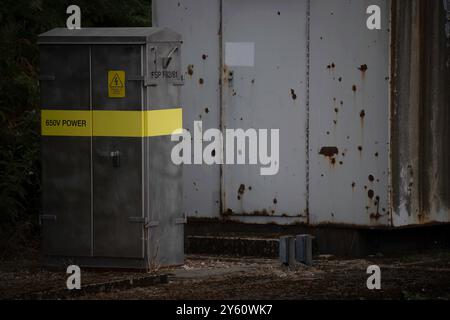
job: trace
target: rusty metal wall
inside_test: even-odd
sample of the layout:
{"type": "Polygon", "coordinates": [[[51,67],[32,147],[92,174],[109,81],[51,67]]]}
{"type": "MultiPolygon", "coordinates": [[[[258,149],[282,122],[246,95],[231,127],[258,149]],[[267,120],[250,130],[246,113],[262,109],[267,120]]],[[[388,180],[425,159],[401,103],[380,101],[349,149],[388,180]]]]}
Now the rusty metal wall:
{"type": "Polygon", "coordinates": [[[167,26],[181,33],[184,40],[182,55],[186,84],[182,90],[186,127],[191,130],[194,120],[203,120],[203,128],[280,128],[280,177],[260,177],[256,166],[184,166],[184,207],[188,217],[220,218],[247,223],[267,223],[286,224],[297,223],[347,225],[366,227],[395,227],[436,222],[450,221],[448,205],[450,174],[448,156],[449,132],[447,127],[449,97],[448,50],[446,46],[444,1],[368,0],[239,1],[231,0],[154,0],[153,5],[154,23],[159,26],[167,26]],[[252,44],[254,48],[253,62],[254,66],[227,66],[226,47],[229,42],[252,44]],[[375,4],[382,8],[382,30],[366,29],[367,7],[375,4]],[[233,84],[229,84],[230,70],[233,84]]]}
{"type": "Polygon", "coordinates": [[[311,0],[310,74],[310,224],[328,223],[373,226],[388,225],[389,221],[388,192],[389,120],[389,0],[354,0],[350,1],[332,0],[311,0]],[[371,4],[379,5],[383,14],[381,30],[369,30],[366,26],[366,8],[371,4]]]}
{"type": "Polygon", "coordinates": [[[449,203],[450,199],[449,188],[450,176],[448,147],[450,143],[449,122],[450,85],[449,74],[449,51],[446,31],[447,13],[444,8],[444,1],[426,1],[422,0],[406,1],[396,0],[393,7],[396,18],[393,46],[395,86],[392,92],[393,109],[392,118],[393,142],[392,165],[393,226],[414,225],[449,221],[449,203]]]}

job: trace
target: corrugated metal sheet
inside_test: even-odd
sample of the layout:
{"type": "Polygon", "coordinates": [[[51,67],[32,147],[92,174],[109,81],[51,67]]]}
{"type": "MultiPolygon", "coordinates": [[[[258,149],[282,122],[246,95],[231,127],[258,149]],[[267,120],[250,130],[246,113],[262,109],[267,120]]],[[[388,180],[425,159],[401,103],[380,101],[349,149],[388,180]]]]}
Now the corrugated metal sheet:
{"type": "Polygon", "coordinates": [[[448,127],[449,122],[450,99],[449,95],[450,81],[449,74],[450,58],[445,29],[447,19],[443,1],[426,1],[422,0],[402,1],[396,0],[393,10],[397,16],[393,50],[395,61],[393,65],[395,87],[392,92],[393,98],[392,128],[393,132],[392,172],[393,226],[413,225],[449,221],[450,179],[449,160],[449,151],[450,135],[448,127]]]}

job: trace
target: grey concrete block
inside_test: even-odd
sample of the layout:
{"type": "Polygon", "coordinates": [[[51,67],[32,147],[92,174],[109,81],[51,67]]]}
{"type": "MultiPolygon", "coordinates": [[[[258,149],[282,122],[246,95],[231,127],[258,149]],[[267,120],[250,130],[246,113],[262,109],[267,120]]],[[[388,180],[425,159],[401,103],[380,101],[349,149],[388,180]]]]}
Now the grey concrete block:
{"type": "Polygon", "coordinates": [[[295,260],[300,263],[302,263],[309,266],[312,265],[312,241],[313,237],[312,236],[308,234],[303,234],[305,235],[298,235],[296,236],[295,247],[295,260]]]}

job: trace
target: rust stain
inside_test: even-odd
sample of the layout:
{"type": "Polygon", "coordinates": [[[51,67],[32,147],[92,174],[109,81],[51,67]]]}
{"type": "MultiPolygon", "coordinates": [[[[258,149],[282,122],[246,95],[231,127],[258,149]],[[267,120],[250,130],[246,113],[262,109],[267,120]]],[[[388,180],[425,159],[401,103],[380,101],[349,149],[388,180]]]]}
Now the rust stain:
{"type": "Polygon", "coordinates": [[[359,70],[364,74],[368,69],[368,66],[365,64],[361,65],[358,69],[359,70]]]}
{"type": "Polygon", "coordinates": [[[320,151],[319,150],[319,154],[329,158],[334,157],[334,156],[339,154],[339,151],[337,147],[322,147],[320,151]]]}
{"type": "Polygon", "coordinates": [[[376,199],[374,203],[376,206],[376,213],[372,213],[370,216],[371,220],[378,220],[384,215],[380,214],[379,205],[380,207],[380,198],[381,197],[377,196],[374,198],[376,199]]]}
{"type": "Polygon", "coordinates": [[[194,71],[194,65],[190,64],[189,66],[188,64],[187,71],[188,75],[191,76],[193,75],[194,71]]]}
{"type": "Polygon", "coordinates": [[[290,91],[292,99],[295,100],[297,99],[297,96],[294,89],[291,88],[290,91]]]}
{"type": "Polygon", "coordinates": [[[352,86],[352,91],[355,92],[357,91],[357,86],[355,85],[352,86]]]}
{"type": "Polygon", "coordinates": [[[245,191],[245,185],[243,184],[241,184],[238,190],[238,194],[241,195],[243,195],[245,191]]]}
{"type": "Polygon", "coordinates": [[[234,213],[232,209],[228,208],[224,214],[225,215],[232,215],[234,213]]]}
{"type": "Polygon", "coordinates": [[[327,65],[327,69],[334,69],[335,68],[335,64],[333,61],[331,64],[327,65]]]}
{"type": "MultiPolygon", "coordinates": [[[[234,213],[232,209],[228,208],[223,214],[225,216],[233,215],[244,216],[271,216],[271,215],[266,209],[260,210],[262,211],[246,212],[242,212],[238,214],[234,213]]],[[[273,211],[272,213],[274,213],[273,211]]]]}
{"type": "Polygon", "coordinates": [[[229,75],[228,66],[226,65],[224,65],[223,70],[223,83],[226,84],[230,81],[229,80],[228,73],[229,75]]]}
{"type": "Polygon", "coordinates": [[[366,114],[365,115],[365,110],[361,110],[360,114],[360,118],[363,119],[364,119],[366,114]]]}
{"type": "Polygon", "coordinates": [[[373,190],[368,190],[368,197],[371,199],[373,199],[375,195],[373,190]]]}
{"type": "Polygon", "coordinates": [[[199,84],[202,85],[204,84],[204,79],[203,78],[199,78],[199,84]]]}
{"type": "Polygon", "coordinates": [[[379,212],[375,212],[377,213],[371,213],[370,215],[370,219],[372,220],[376,220],[376,221],[380,219],[382,216],[379,212]]]}

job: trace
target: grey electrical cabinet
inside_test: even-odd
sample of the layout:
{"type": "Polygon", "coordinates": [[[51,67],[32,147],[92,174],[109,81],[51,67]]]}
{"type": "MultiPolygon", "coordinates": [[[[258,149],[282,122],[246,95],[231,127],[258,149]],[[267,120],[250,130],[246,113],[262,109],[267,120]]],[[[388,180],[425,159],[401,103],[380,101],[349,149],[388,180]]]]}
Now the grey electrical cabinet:
{"type": "Polygon", "coordinates": [[[179,99],[180,87],[183,83],[180,67],[181,36],[165,28],[87,28],[76,30],[57,28],[40,35],[38,39],[41,56],[40,86],[41,90],[41,107],[43,206],[41,220],[43,231],[43,264],[59,266],[69,264],[94,267],[147,268],[182,264],[184,260],[184,218],[182,206],[182,168],[171,162],[171,151],[174,144],[171,140],[171,134],[182,129],[182,111],[179,99]]]}

